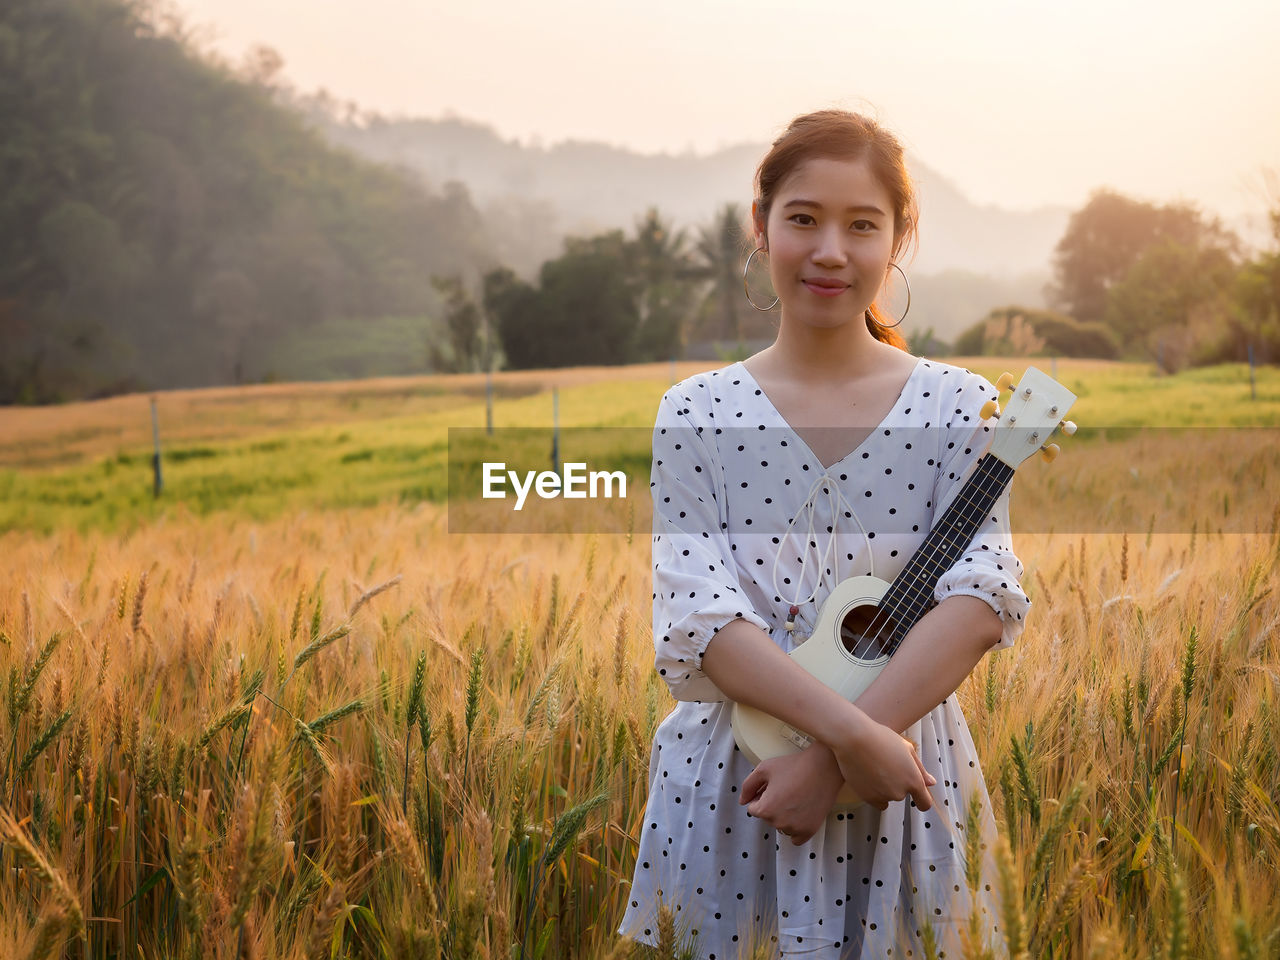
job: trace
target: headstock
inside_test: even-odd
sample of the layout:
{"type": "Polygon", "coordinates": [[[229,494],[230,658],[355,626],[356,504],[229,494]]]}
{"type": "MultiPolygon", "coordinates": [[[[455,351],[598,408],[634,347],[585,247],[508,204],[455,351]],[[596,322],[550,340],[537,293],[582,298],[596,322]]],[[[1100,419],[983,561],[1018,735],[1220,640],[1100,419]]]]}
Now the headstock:
{"type": "Polygon", "coordinates": [[[980,412],[983,419],[998,416],[999,420],[989,453],[1015,468],[1038,450],[1051,463],[1059,451],[1058,444],[1048,442],[1050,435],[1059,428],[1068,436],[1076,432],[1076,424],[1063,418],[1078,397],[1037,368],[1029,366],[1015,386],[1012,374],[1003,373],[995,385],[1000,392],[1012,387],[1012,393],[1003,411],[994,399],[986,402],[980,412]]]}

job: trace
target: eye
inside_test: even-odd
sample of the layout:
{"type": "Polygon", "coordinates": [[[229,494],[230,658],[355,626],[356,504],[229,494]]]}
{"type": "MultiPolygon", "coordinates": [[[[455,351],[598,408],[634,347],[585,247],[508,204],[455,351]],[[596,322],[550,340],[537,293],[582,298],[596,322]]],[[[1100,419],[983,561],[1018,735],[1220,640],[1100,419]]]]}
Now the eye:
{"type": "Polygon", "coordinates": [[[857,230],[863,232],[877,229],[876,224],[872,221],[864,219],[853,221],[852,227],[857,230]]]}
{"type": "Polygon", "coordinates": [[[788,217],[789,221],[796,223],[799,225],[809,225],[814,222],[813,218],[810,214],[804,213],[797,213],[788,217]]]}

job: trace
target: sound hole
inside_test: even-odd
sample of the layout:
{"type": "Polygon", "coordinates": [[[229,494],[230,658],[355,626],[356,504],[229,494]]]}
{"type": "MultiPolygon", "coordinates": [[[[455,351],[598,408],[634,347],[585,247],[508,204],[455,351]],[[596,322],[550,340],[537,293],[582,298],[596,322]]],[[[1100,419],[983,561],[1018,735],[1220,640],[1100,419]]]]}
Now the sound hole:
{"type": "Polygon", "coordinates": [[[882,610],[874,606],[860,606],[852,609],[843,617],[840,626],[840,641],[848,653],[858,659],[866,661],[877,661],[891,652],[895,625],[882,610]]]}

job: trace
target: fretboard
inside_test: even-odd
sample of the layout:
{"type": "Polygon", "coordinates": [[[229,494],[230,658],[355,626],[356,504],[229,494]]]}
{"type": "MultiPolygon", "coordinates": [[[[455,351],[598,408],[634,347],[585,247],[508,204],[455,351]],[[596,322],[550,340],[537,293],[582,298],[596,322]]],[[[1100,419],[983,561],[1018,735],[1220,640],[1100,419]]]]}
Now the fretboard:
{"type": "Polygon", "coordinates": [[[878,607],[892,618],[895,625],[887,653],[892,654],[908,631],[932,607],[934,589],[940,577],[958,561],[989,514],[990,510],[1012,479],[1015,468],[987,453],[980,460],[956,496],[886,592],[878,607]]]}

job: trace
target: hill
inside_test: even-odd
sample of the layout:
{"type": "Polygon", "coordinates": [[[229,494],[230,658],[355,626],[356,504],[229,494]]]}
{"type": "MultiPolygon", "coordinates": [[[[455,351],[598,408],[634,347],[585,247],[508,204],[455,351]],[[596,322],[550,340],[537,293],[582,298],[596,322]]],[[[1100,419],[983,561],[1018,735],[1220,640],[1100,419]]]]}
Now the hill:
{"type": "Polygon", "coordinates": [[[136,389],[235,382],[300,371],[271,369],[272,346],[297,340],[319,325],[336,321],[355,331],[346,349],[357,352],[359,325],[406,317],[422,327],[438,304],[431,276],[493,264],[479,216],[460,187],[431,192],[417,178],[381,167],[326,142],[298,114],[275,103],[264,76],[239,75],[196,54],[178,30],[156,27],[146,4],[132,0],[11,0],[0,7],[0,127],[4,132],[5,173],[0,187],[0,402],[40,402],[136,389]]]}
{"type": "MultiPolygon", "coordinates": [[[[464,119],[391,119],[374,116],[358,117],[335,110],[333,102],[320,95],[295,100],[328,138],[367,157],[417,170],[429,183],[462,182],[488,215],[533,222],[519,236],[520,243],[534,242],[543,259],[557,252],[560,235],[630,227],[639,213],[652,204],[681,226],[691,227],[711,221],[716,210],[728,202],[748,207],[754,168],[768,148],[767,142],[741,144],[706,155],[641,154],[600,143],[571,141],[544,147],[505,140],[487,126],[464,119]]],[[[909,166],[921,192],[922,221],[920,250],[913,267],[924,275],[958,270],[1008,280],[1030,272],[1047,272],[1051,250],[1064,230],[1069,211],[1055,206],[1021,213],[972,203],[953,184],[918,157],[909,157],[909,166]]],[[[515,251],[505,251],[507,261],[516,266],[515,251]]]]}

